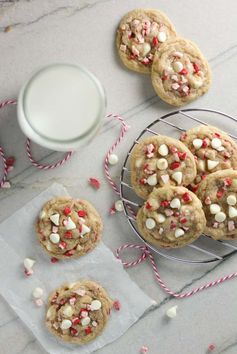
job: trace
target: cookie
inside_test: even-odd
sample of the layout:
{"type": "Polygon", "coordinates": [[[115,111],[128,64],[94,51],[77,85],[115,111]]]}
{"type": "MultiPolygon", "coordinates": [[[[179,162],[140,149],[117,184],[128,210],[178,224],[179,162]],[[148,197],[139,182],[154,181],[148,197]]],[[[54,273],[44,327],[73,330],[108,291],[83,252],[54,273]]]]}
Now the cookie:
{"type": "Polygon", "coordinates": [[[189,149],[195,157],[197,168],[197,176],[194,182],[191,186],[192,191],[196,192],[198,188],[199,183],[209,174],[215,172],[219,170],[230,169],[237,169],[237,144],[225,133],[219,129],[213,126],[207,125],[201,125],[191,129],[187,131],[181,135],[180,139],[189,149]]]}
{"type": "Polygon", "coordinates": [[[169,186],[170,187],[155,188],[148,198],[143,207],[139,209],[137,216],[137,223],[138,229],[144,240],[157,247],[166,248],[177,248],[182,247],[195,241],[202,233],[206,225],[206,221],[201,202],[196,195],[184,187],[180,186],[179,187],[169,186]]]}
{"type": "Polygon", "coordinates": [[[49,296],[46,317],[46,327],[52,334],[64,341],[80,345],[85,344],[93,340],[102,333],[108,321],[110,313],[113,303],[104,289],[100,285],[93,281],[87,280],[83,280],[73,283],[64,285],[57,289],[49,296]]]}
{"type": "Polygon", "coordinates": [[[132,151],[130,160],[131,172],[131,183],[137,195],[144,199],[150,194],[154,187],[160,187],[166,185],[188,185],[193,181],[196,176],[196,167],[194,158],[192,154],[183,143],[173,138],[166,136],[159,135],[146,138],[142,140],[136,145],[132,151]]]}
{"type": "Polygon", "coordinates": [[[231,170],[223,170],[208,175],[200,184],[198,191],[198,196],[203,204],[203,209],[206,216],[207,222],[205,233],[215,239],[237,239],[237,171],[231,170]]]}
{"type": "Polygon", "coordinates": [[[69,197],[56,197],[56,198],[49,200],[43,207],[36,222],[36,232],[41,245],[48,254],[59,259],[66,259],[79,257],[89,252],[97,245],[100,240],[103,227],[102,221],[99,215],[93,206],[88,202],[84,200],[75,200],[69,197]]]}
{"type": "Polygon", "coordinates": [[[160,45],[170,38],[176,36],[176,32],[170,20],[162,12],[152,9],[135,9],[124,16],[121,21],[117,31],[116,44],[119,56],[126,67],[137,72],[150,74],[151,68],[151,64],[152,64],[155,51],[159,49],[160,45]]]}
{"type": "Polygon", "coordinates": [[[176,37],[169,40],[160,46],[159,50],[155,54],[152,66],[151,78],[154,89],[159,97],[170,105],[181,106],[186,104],[196,99],[200,96],[207,92],[211,83],[211,74],[208,62],[207,61],[197,46],[192,42],[186,39],[176,37]]]}

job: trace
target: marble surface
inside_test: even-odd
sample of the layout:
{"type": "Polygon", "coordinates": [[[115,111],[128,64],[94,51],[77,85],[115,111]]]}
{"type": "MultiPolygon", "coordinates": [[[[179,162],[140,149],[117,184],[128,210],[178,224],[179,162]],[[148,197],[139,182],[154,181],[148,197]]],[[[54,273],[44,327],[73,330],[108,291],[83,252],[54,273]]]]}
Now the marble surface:
{"type": "MultiPolygon", "coordinates": [[[[148,76],[139,75],[124,69],[118,60],[114,48],[114,34],[120,17],[129,10],[138,7],[158,7],[168,14],[180,34],[194,40],[201,48],[209,60],[213,71],[213,84],[209,93],[189,107],[206,107],[220,110],[235,115],[237,110],[236,88],[237,76],[237,38],[236,15],[237,5],[235,0],[224,1],[172,0],[140,0],[86,0],[30,0],[8,1],[0,0],[0,100],[16,97],[22,84],[36,68],[49,63],[62,61],[82,64],[95,73],[106,89],[108,102],[108,112],[118,112],[124,116],[131,128],[118,152],[120,163],[113,168],[113,176],[117,181],[122,162],[132,141],[145,126],[159,116],[172,110],[155,95],[148,76]]],[[[150,354],[202,354],[207,352],[207,348],[210,343],[216,343],[216,353],[237,354],[237,281],[233,280],[195,296],[184,300],[175,300],[162,291],[155,282],[149,263],[144,263],[138,267],[127,270],[132,279],[148,294],[158,302],[157,307],[142,318],[120,339],[98,351],[98,354],[124,353],[137,354],[141,345],[148,345],[150,354]],[[167,321],[165,311],[174,304],[178,304],[178,316],[171,321],[167,321]]],[[[116,124],[106,121],[100,133],[92,143],[76,154],[64,168],[46,172],[37,170],[30,165],[25,154],[23,145],[25,138],[17,126],[15,106],[0,111],[0,140],[7,153],[16,157],[16,166],[11,175],[12,189],[0,191],[0,221],[4,219],[48,186],[54,181],[64,184],[72,195],[79,196],[92,201],[99,210],[105,222],[104,241],[112,250],[124,243],[137,241],[121,213],[113,217],[108,216],[108,209],[116,198],[107,184],[103,175],[102,160],[108,148],[117,135],[119,129],[116,124]],[[87,181],[90,176],[96,176],[102,180],[102,188],[96,192],[89,187],[87,181]]],[[[193,265],[177,264],[156,256],[160,272],[172,289],[178,291],[185,291],[236,270],[236,255],[224,262],[207,265],[193,265]]],[[[4,301],[0,297],[0,354],[41,354],[45,353],[31,333],[4,301]]],[[[35,146],[35,155],[44,162],[53,160],[58,155],[35,146]]],[[[237,127],[229,127],[237,133],[237,127]]]]}

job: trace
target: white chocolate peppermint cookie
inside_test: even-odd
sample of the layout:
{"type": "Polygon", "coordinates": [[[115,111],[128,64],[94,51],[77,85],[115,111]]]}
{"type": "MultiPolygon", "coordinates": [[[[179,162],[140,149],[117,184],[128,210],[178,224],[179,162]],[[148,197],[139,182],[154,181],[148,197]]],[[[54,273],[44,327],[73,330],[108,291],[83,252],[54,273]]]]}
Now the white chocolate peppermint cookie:
{"type": "Polygon", "coordinates": [[[124,16],[121,21],[117,33],[116,44],[119,55],[122,61],[126,67],[137,72],[144,73],[150,73],[155,51],[159,49],[160,45],[170,38],[176,36],[176,32],[170,20],[160,11],[152,9],[135,9],[124,16]]]}
{"type": "Polygon", "coordinates": [[[211,74],[208,62],[207,61],[197,46],[191,41],[181,38],[176,37],[169,40],[160,46],[159,50],[155,54],[152,66],[152,70],[151,77],[153,86],[157,94],[161,99],[170,104],[176,106],[182,106],[194,100],[208,91],[211,81],[211,74]]]}
{"type": "Polygon", "coordinates": [[[231,170],[223,170],[210,174],[199,184],[198,195],[203,204],[203,208],[207,221],[205,233],[215,239],[237,239],[237,171],[231,170]]]}
{"type": "Polygon", "coordinates": [[[75,200],[69,197],[57,197],[47,202],[42,209],[36,223],[36,231],[41,245],[48,254],[59,259],[75,258],[86,254],[96,246],[100,240],[103,227],[102,221],[99,215],[93,206],[88,202],[84,200],[75,200]]]}
{"type": "Polygon", "coordinates": [[[66,342],[74,343],[79,345],[87,343],[91,341],[101,334],[107,323],[113,303],[104,289],[96,282],[87,280],[83,280],[75,283],[65,285],[57,289],[49,296],[47,313],[46,314],[46,326],[49,331],[57,337],[66,342]]]}
{"type": "Polygon", "coordinates": [[[209,174],[220,170],[229,169],[237,169],[237,146],[235,142],[224,132],[217,128],[213,126],[207,125],[201,125],[191,129],[187,131],[181,135],[180,139],[189,149],[193,154],[195,158],[196,162],[197,170],[197,176],[193,183],[192,183],[190,187],[192,191],[196,192],[198,188],[199,183],[209,174]]]}
{"type": "Polygon", "coordinates": [[[143,207],[139,209],[137,216],[137,224],[140,233],[145,240],[156,247],[167,248],[177,248],[182,247],[193,242],[203,233],[206,223],[205,215],[202,209],[202,204],[195,194],[184,187],[180,187],[168,186],[170,187],[155,188],[148,198],[143,207]]]}
{"type": "Polygon", "coordinates": [[[137,195],[145,200],[154,187],[159,187],[167,185],[187,185],[191,183],[196,176],[196,169],[194,157],[184,144],[177,140],[166,136],[159,135],[146,138],[140,141],[132,150],[130,163],[131,169],[131,183],[137,195]]]}

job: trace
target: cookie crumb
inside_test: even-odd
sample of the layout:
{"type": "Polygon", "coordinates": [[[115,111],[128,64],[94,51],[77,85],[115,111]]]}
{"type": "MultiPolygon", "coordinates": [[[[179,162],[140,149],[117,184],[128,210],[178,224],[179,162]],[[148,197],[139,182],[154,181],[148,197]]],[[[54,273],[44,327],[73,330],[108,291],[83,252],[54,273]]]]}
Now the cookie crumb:
{"type": "Polygon", "coordinates": [[[7,33],[9,32],[14,28],[10,25],[9,25],[4,28],[4,32],[7,33]]]}
{"type": "Polygon", "coordinates": [[[101,186],[101,182],[96,178],[89,178],[89,184],[96,189],[99,189],[101,186]]]}

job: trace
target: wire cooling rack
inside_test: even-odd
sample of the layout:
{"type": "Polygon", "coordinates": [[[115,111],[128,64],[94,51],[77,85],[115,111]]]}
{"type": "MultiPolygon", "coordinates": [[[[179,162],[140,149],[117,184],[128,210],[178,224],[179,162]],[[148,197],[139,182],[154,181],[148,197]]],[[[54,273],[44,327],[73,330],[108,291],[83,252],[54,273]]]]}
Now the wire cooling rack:
{"type": "Polygon", "coordinates": [[[237,142],[237,129],[234,124],[237,123],[237,119],[229,115],[219,111],[208,109],[184,109],[169,113],[157,119],[143,130],[133,143],[125,159],[121,173],[120,182],[120,189],[121,199],[123,202],[125,215],[133,231],[151,250],[160,255],[171,260],[187,263],[209,263],[218,261],[222,261],[231,255],[237,252],[237,245],[235,241],[220,241],[214,240],[204,234],[199,239],[193,243],[184,247],[177,249],[167,249],[157,248],[144,240],[138,230],[136,220],[136,214],[138,209],[145,202],[136,195],[130,183],[130,155],[135,145],[142,139],[149,136],[161,134],[171,136],[175,138],[179,138],[181,133],[191,128],[200,124],[209,125],[213,125],[225,131],[237,142]],[[233,134],[236,128],[236,135],[233,134]]]}

